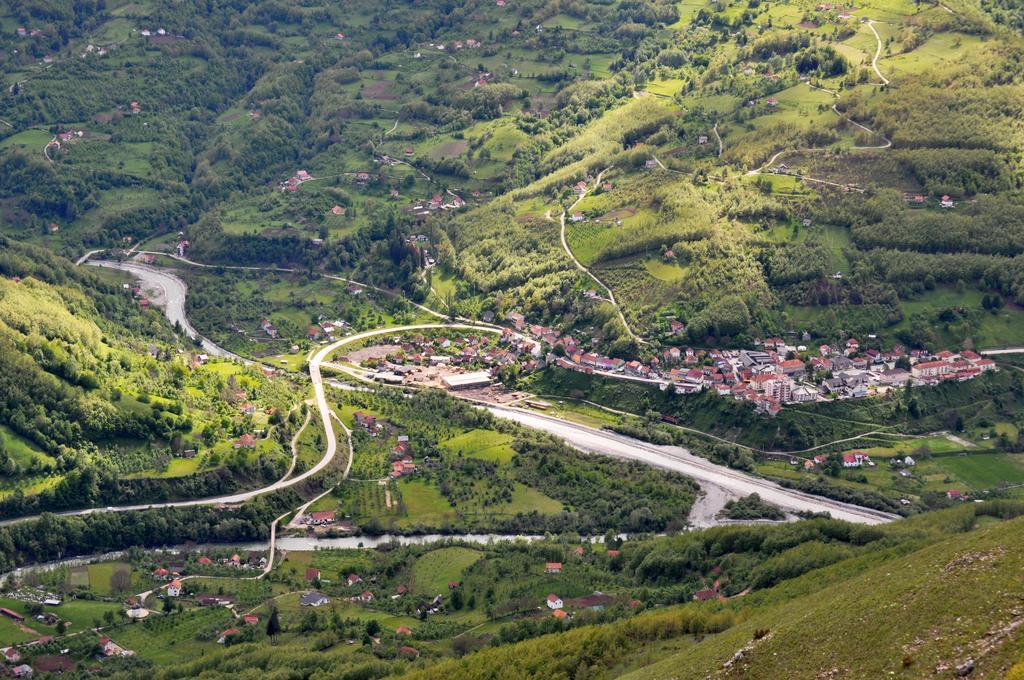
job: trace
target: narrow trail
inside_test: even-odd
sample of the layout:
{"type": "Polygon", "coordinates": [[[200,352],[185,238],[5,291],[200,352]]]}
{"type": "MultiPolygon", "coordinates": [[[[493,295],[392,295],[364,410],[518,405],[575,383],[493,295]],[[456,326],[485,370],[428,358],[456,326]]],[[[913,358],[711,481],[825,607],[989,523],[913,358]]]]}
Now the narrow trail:
{"type": "Polygon", "coordinates": [[[716,121],[712,129],[713,133],[717,140],[718,146],[718,152],[717,156],[720,158],[722,156],[724,149],[724,144],[722,139],[718,131],[718,127],[719,123],[716,121]]]}
{"type": "Polygon", "coordinates": [[[884,85],[889,85],[890,81],[883,75],[878,66],[878,59],[880,58],[883,45],[881,38],[874,26],[875,20],[868,19],[867,25],[876,38],[877,44],[875,53],[871,65],[876,74],[882,81],[884,85]]]}
{"type": "MultiPolygon", "coordinates": [[[[290,443],[290,449],[292,453],[291,463],[280,481],[285,481],[292,475],[296,466],[298,458],[298,441],[303,432],[310,422],[312,417],[312,409],[308,409],[303,423],[293,436],[290,443]]],[[[309,404],[308,400],[306,403],[309,404]]]]}
{"type": "MultiPolygon", "coordinates": [[[[646,340],[637,335],[630,327],[611,289],[594,273],[576,258],[568,244],[566,236],[566,213],[572,211],[590,192],[590,188],[581,193],[569,207],[561,212],[559,220],[560,226],[560,238],[563,249],[572,261],[577,269],[585,273],[607,292],[609,302],[614,306],[622,324],[630,338],[639,344],[650,344],[646,340]]],[[[611,168],[606,168],[599,172],[595,180],[595,187],[600,185],[603,175],[611,168]]],[[[550,210],[545,214],[550,218],[550,210]]]]}
{"type": "MultiPolygon", "coordinates": [[[[849,148],[855,150],[878,150],[887,149],[892,146],[892,141],[880,133],[854,120],[839,110],[834,102],[830,108],[837,116],[860,129],[882,140],[882,144],[874,145],[853,145],[849,148]]],[[[784,149],[777,152],[773,155],[759,167],[746,172],[744,176],[753,176],[761,174],[771,174],[770,169],[780,157],[794,153],[825,153],[829,149],[821,148],[807,148],[803,149],[784,149]]],[[[791,174],[803,181],[832,186],[846,190],[864,193],[865,189],[851,184],[845,184],[799,174],[791,174]]],[[[832,90],[807,83],[808,87],[827,93],[838,99],[839,94],[832,90]]]]}

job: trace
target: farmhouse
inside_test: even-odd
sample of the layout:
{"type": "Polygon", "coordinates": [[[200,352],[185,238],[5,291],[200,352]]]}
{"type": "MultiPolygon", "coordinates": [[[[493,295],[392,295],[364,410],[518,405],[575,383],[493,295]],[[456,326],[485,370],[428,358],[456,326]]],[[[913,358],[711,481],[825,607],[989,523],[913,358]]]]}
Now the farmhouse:
{"type": "Polygon", "coordinates": [[[300,606],[305,606],[318,607],[329,603],[329,598],[322,594],[314,591],[311,591],[301,596],[299,602],[300,606]]]}
{"type": "Polygon", "coordinates": [[[242,448],[252,449],[256,446],[256,442],[254,438],[251,434],[246,433],[233,443],[233,448],[237,449],[242,448]]]}
{"type": "Polygon", "coordinates": [[[198,603],[202,606],[224,606],[232,604],[234,600],[233,596],[223,595],[218,596],[202,596],[197,599],[198,603]]]}
{"type": "Polygon", "coordinates": [[[0,607],[0,615],[2,615],[13,620],[14,621],[19,623],[24,621],[24,616],[8,608],[4,607],[0,607]]]}
{"type": "Polygon", "coordinates": [[[555,610],[563,608],[563,603],[562,599],[558,596],[554,594],[549,594],[546,601],[548,608],[555,610]]]}
{"type": "Polygon", "coordinates": [[[111,640],[109,637],[104,636],[100,638],[100,644],[103,654],[108,657],[121,656],[119,657],[133,656],[134,652],[124,649],[111,640]]]}
{"type": "Polygon", "coordinates": [[[315,568],[310,567],[305,570],[305,577],[307,581],[315,581],[320,580],[321,576],[320,570],[315,568]]]}
{"type": "Polygon", "coordinates": [[[864,451],[854,451],[843,454],[842,459],[842,464],[844,468],[849,468],[860,467],[864,465],[872,465],[870,458],[864,451]]]}
{"type": "Polygon", "coordinates": [[[218,644],[225,644],[228,638],[231,636],[239,634],[240,632],[237,628],[231,627],[222,632],[217,640],[218,644]]]}
{"type": "Polygon", "coordinates": [[[334,511],[316,511],[307,515],[305,524],[309,525],[318,526],[333,524],[335,520],[335,515],[334,511]]]}
{"type": "Polygon", "coordinates": [[[547,562],[545,565],[545,573],[552,574],[560,574],[562,570],[562,562],[547,562]]]}

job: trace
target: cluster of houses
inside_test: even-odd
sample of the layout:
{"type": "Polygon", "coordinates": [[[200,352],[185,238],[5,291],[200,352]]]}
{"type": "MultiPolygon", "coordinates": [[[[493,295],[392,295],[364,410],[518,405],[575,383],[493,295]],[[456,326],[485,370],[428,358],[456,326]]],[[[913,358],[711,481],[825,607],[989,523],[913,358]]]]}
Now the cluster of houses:
{"type": "MultiPolygon", "coordinates": [[[[885,352],[872,348],[862,350],[858,340],[850,338],[842,347],[820,346],[818,355],[809,357],[806,345],[789,346],[780,337],[754,341],[755,349],[699,349],[671,347],[646,362],[609,357],[585,350],[569,335],[563,336],[551,328],[527,324],[521,314],[513,312],[505,316],[519,332],[534,337],[551,350],[560,349],[562,357],[548,351],[545,361],[569,370],[655,384],[683,395],[713,389],[721,396],[753,402],[759,410],[770,415],[776,415],[783,404],[819,401],[831,398],[861,398],[907,384],[934,385],[944,381],[967,381],[996,368],[995,362],[972,351],[932,353],[922,349],[906,350],[898,345],[885,352]]],[[[510,338],[511,332],[506,330],[503,339],[510,338]]]]}
{"type": "MultiPolygon", "coordinates": [[[[64,649],[61,654],[29,654],[32,647],[48,643],[54,640],[52,636],[43,636],[43,638],[22,644],[18,647],[12,646],[0,648],[0,655],[7,666],[0,666],[0,675],[18,678],[31,678],[37,671],[49,677],[75,671],[76,664],[64,649]],[[25,662],[26,655],[33,661],[31,665],[25,662]]],[[[103,637],[100,640],[100,653],[104,656],[132,656],[133,652],[124,649],[114,644],[110,643],[109,638],[103,637]]]]}
{"type": "MultiPolygon", "coordinates": [[[[926,207],[928,203],[928,199],[925,195],[911,192],[907,192],[903,194],[903,199],[906,205],[911,208],[922,208],[926,207]]],[[[950,209],[955,208],[956,204],[954,200],[948,195],[943,195],[939,200],[939,207],[943,209],[950,209]]]]}
{"type": "Polygon", "coordinates": [[[305,170],[300,169],[295,172],[295,174],[280,183],[279,185],[282,191],[296,191],[301,184],[314,179],[312,175],[305,170]]]}
{"type": "Polygon", "coordinates": [[[505,328],[499,338],[486,336],[429,337],[419,334],[386,340],[397,348],[382,359],[369,360],[363,363],[377,369],[375,379],[382,383],[395,384],[422,379],[418,374],[430,367],[451,369],[440,381],[447,389],[471,389],[490,385],[493,375],[501,367],[517,364],[524,373],[541,368],[541,343],[505,328]]]}
{"type": "Polygon", "coordinates": [[[444,196],[437,194],[428,199],[419,199],[406,209],[407,212],[419,217],[424,217],[438,211],[456,210],[465,206],[467,202],[460,196],[455,194],[451,194],[444,196]]]}
{"type": "MultiPolygon", "coordinates": [[[[412,455],[411,444],[408,435],[398,434],[396,438],[396,442],[391,451],[391,470],[389,475],[392,480],[417,473],[417,466],[412,455]]],[[[388,423],[380,420],[372,414],[356,411],[353,415],[356,424],[374,438],[388,433],[394,428],[388,423]]]]}
{"type": "MultiPolygon", "coordinates": [[[[223,557],[216,559],[211,558],[205,555],[201,555],[195,560],[196,567],[202,570],[218,566],[236,569],[263,569],[267,563],[267,555],[262,551],[249,551],[244,560],[237,552],[228,557],[223,557]]],[[[151,576],[154,580],[173,584],[177,584],[176,590],[180,592],[181,588],[181,577],[188,573],[184,562],[155,567],[151,572],[151,576]]],[[[177,596],[176,592],[170,596],[177,596]]]]}
{"type": "Polygon", "coordinates": [[[83,130],[68,129],[55,135],[48,144],[48,147],[59,149],[64,145],[70,144],[82,138],[85,134],[83,130]]]}
{"type": "MultiPolygon", "coordinates": [[[[450,44],[451,49],[457,51],[465,49],[472,49],[482,47],[482,43],[474,38],[470,38],[463,40],[455,40],[450,44]]],[[[436,49],[442,51],[448,50],[449,46],[444,43],[434,43],[432,42],[427,44],[429,48],[436,49]]]]}

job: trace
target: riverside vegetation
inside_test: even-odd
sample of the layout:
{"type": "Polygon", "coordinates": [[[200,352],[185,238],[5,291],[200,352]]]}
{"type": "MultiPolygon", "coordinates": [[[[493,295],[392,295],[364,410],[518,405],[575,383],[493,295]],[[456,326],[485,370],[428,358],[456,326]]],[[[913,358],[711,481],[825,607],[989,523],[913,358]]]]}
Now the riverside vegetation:
{"type": "MultiPolygon", "coordinates": [[[[570,335],[589,352],[648,362],[669,347],[750,347],[770,335],[811,347],[859,336],[863,348],[986,349],[1024,345],[1024,204],[1021,193],[1024,99],[1020,0],[865,0],[853,8],[808,0],[552,0],[217,2],[0,1],[0,520],[41,517],[0,526],[0,568],[123,549],[120,561],[37,573],[6,583],[2,605],[29,618],[0,622],[0,644],[13,645],[38,674],[59,666],[73,677],[695,677],[1020,677],[1020,613],[1013,594],[1021,560],[1019,494],[1024,482],[1021,362],[1001,357],[1001,371],[930,389],[898,386],[882,398],[788,405],[775,419],[711,394],[687,395],[552,367],[503,379],[550,401],[553,412],[657,443],[682,445],[714,461],[795,488],[908,516],[881,527],[858,527],[816,516],[789,525],[726,527],[681,533],[699,490],[683,476],[579,453],[552,439],[499,421],[439,392],[330,391],[331,406],[354,435],[353,471],[343,481],[345,454],[313,479],[232,507],[182,507],[64,517],[54,512],[220,496],[265,486],[314,465],[326,446],[303,366],[326,321],[357,331],[437,319],[430,313],[499,322],[512,312],[570,335]],[[534,544],[413,546],[287,552],[264,578],[240,579],[226,546],[169,557],[161,545],[266,541],[272,521],[317,496],[312,511],[334,511],[363,534],[543,533],[534,544]],[[129,275],[72,264],[90,250],[105,258],[153,257],[188,283],[187,314],[201,334],[257,364],[213,359],[164,318],[129,275]],[[185,567],[184,598],[166,597],[153,568],[185,567]],[[408,436],[416,476],[390,476],[398,435],[408,436]],[[126,618],[129,596],[151,589],[145,623],[126,618]],[[856,446],[878,465],[845,470],[839,457],[856,446]],[[354,420],[359,410],[389,423],[373,437],[354,420]],[[231,597],[253,625],[200,597],[231,597]],[[299,595],[317,588],[331,603],[303,608],[299,595]],[[137,654],[105,657],[100,634],[137,654]],[[48,588],[66,599],[59,607],[37,603],[48,588]],[[823,455],[813,472],[798,462],[823,455]]],[[[777,508],[748,496],[723,509],[723,520],[777,520],[777,508]]]]}

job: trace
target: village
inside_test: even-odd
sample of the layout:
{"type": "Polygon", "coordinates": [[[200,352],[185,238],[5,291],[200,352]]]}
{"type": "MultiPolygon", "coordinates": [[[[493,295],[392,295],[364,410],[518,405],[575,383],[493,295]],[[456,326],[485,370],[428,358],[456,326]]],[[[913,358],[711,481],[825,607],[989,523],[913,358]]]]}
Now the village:
{"type": "MultiPolygon", "coordinates": [[[[393,643],[400,657],[415,658],[432,645],[429,638],[417,633],[433,619],[447,622],[479,594],[470,568],[482,553],[472,548],[451,546],[427,551],[409,549],[400,573],[391,573],[378,559],[360,561],[362,567],[355,571],[351,554],[343,551],[279,552],[271,570],[265,549],[240,555],[227,549],[213,551],[143,551],[130,560],[99,561],[72,567],[66,572],[43,575],[63,593],[57,596],[38,585],[16,584],[0,608],[0,626],[25,628],[25,639],[0,646],[0,673],[24,679],[42,673],[99,672],[114,659],[149,655],[175,631],[181,631],[189,648],[205,651],[274,634],[279,616],[292,635],[303,635],[312,622],[327,616],[342,621],[340,642],[351,646],[359,643],[372,648],[393,643]],[[449,558],[463,558],[458,564],[445,564],[434,579],[424,580],[424,569],[449,558]],[[109,592],[96,576],[111,574],[109,592]],[[76,633],[58,642],[65,630],[76,633]]],[[[527,571],[521,578],[542,588],[536,595],[520,600],[510,610],[518,620],[566,619],[591,616],[613,608],[625,613],[643,606],[628,589],[612,593],[576,586],[569,578],[583,570],[606,570],[621,554],[620,548],[591,543],[555,546],[526,555],[498,546],[494,558],[522,562],[527,571]]],[[[716,579],[714,597],[725,599],[716,579]]],[[[693,599],[707,599],[700,591],[693,599]]]]}
{"type": "MultiPolygon", "coordinates": [[[[908,386],[930,386],[949,381],[965,382],[997,367],[994,361],[970,350],[932,352],[922,349],[907,350],[897,345],[886,351],[863,347],[852,337],[839,346],[820,345],[815,353],[805,345],[790,345],[778,337],[755,340],[753,349],[695,349],[688,347],[668,347],[645,362],[608,357],[588,350],[572,337],[549,327],[527,323],[522,313],[510,312],[504,316],[513,328],[504,328],[497,339],[484,334],[434,338],[420,334],[392,337],[373,347],[351,352],[340,361],[358,364],[380,383],[438,387],[487,401],[509,401],[526,395],[510,395],[495,384],[503,367],[515,365],[520,373],[528,373],[550,365],[591,375],[646,383],[684,395],[713,390],[722,397],[752,402],[760,412],[774,417],[785,404],[880,396],[892,389],[908,386]]],[[[673,320],[672,332],[678,334],[684,325],[673,320]]]]}
{"type": "MultiPolygon", "coordinates": [[[[678,394],[692,394],[712,389],[721,396],[754,403],[759,412],[774,416],[786,404],[867,397],[881,395],[894,388],[935,385],[945,381],[965,381],[996,368],[995,362],[972,351],[953,352],[948,350],[933,353],[923,349],[906,350],[898,345],[885,352],[872,348],[862,349],[858,340],[851,337],[841,346],[820,345],[816,356],[804,345],[789,346],[779,337],[754,340],[754,349],[701,349],[669,347],[646,362],[613,358],[586,351],[569,335],[562,336],[555,329],[527,324],[521,314],[513,312],[505,316],[519,330],[536,338],[549,348],[545,361],[565,369],[614,378],[657,384],[662,389],[673,389],[678,394]]],[[[682,322],[672,321],[672,333],[681,333],[684,328],[682,322]]]]}

